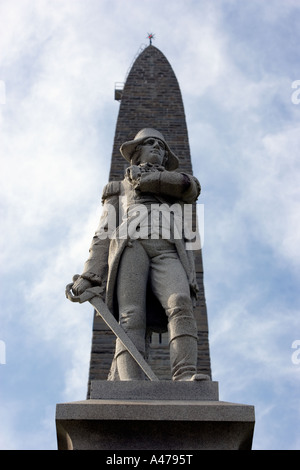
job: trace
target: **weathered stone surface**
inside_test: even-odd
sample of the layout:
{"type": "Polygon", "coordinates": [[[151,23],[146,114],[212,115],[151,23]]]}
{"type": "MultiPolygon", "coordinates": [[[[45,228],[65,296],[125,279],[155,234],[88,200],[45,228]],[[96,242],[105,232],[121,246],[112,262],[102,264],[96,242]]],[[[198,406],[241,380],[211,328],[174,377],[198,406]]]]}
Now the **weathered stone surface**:
{"type": "Polygon", "coordinates": [[[91,399],[98,399],[105,400],[109,399],[116,400],[201,400],[217,401],[219,397],[218,390],[218,382],[208,381],[173,382],[169,381],[161,381],[157,382],[145,381],[124,381],[120,382],[114,381],[103,381],[92,381],[91,388],[91,399]]]}
{"type": "Polygon", "coordinates": [[[218,401],[176,400],[99,400],[91,399],[88,400],[62,404],[57,404],[57,419],[99,420],[98,419],[119,421],[124,420],[129,420],[142,421],[146,420],[153,421],[213,421],[232,422],[253,421],[253,406],[218,401]]]}
{"type": "Polygon", "coordinates": [[[178,400],[91,400],[80,402],[58,404],[56,415],[58,446],[60,450],[203,450],[251,450],[254,425],[254,407],[250,406],[216,401],[178,400]]]}

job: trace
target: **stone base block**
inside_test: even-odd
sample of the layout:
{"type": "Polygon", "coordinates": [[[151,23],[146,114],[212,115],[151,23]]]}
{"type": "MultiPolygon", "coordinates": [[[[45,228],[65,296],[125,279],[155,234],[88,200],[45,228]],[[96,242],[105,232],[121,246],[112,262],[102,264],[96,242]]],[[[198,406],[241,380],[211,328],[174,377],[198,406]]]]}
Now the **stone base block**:
{"type": "Polygon", "coordinates": [[[125,394],[127,385],[127,398],[121,398],[115,382],[104,382],[94,387],[94,394],[99,395],[101,387],[104,398],[100,398],[70,403],[58,404],[56,414],[58,449],[63,450],[168,450],[234,450],[251,449],[254,426],[254,406],[223,402],[213,399],[199,399],[199,391],[201,387],[203,395],[210,396],[205,387],[210,390],[214,396],[217,388],[210,382],[195,383],[195,387],[190,387],[190,383],[180,383],[178,389],[171,392],[176,395],[181,389],[182,399],[174,399],[174,395],[167,397],[168,386],[177,384],[164,382],[144,382],[145,389],[153,398],[142,399],[137,397],[141,392],[142,383],[136,383],[140,392],[129,394],[128,389],[134,390],[133,382],[124,382],[125,394]],[[106,398],[109,387],[116,398],[106,398]],[[192,388],[198,398],[193,398],[192,388]],[[185,394],[183,385],[187,385],[185,394]]]}
{"type": "Polygon", "coordinates": [[[106,381],[96,380],[91,382],[91,388],[90,399],[106,399],[129,400],[203,400],[216,401],[219,399],[218,382],[214,381],[196,381],[184,382],[160,381],[156,382],[152,381],[106,381]]]}

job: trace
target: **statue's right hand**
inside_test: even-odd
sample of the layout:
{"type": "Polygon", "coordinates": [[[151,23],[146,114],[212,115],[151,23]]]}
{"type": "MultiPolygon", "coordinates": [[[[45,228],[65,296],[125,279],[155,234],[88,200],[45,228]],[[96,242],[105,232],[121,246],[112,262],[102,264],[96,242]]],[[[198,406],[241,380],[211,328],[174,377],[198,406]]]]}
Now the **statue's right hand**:
{"type": "Polygon", "coordinates": [[[82,294],[85,290],[92,287],[93,285],[89,280],[85,279],[83,279],[80,275],[75,281],[72,286],[72,290],[75,295],[78,296],[82,294]]]}

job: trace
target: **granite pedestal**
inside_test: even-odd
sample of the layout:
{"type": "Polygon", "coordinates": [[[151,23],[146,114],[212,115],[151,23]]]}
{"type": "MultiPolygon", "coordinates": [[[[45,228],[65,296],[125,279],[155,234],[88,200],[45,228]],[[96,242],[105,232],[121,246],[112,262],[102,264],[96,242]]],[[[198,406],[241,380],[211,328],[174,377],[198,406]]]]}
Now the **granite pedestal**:
{"type": "Polygon", "coordinates": [[[158,382],[138,381],[121,382],[93,381],[91,389],[91,399],[77,402],[57,404],[56,416],[58,450],[204,450],[236,450],[251,449],[255,418],[253,406],[218,401],[218,383],[209,381],[199,382],[176,382],[162,381],[158,382]]]}

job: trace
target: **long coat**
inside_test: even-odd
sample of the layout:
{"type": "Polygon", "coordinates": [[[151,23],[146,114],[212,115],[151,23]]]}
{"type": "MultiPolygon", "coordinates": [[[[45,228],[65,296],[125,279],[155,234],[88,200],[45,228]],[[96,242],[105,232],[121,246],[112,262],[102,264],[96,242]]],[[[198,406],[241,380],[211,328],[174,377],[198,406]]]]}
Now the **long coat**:
{"type": "MultiPolygon", "coordinates": [[[[153,171],[142,173],[138,186],[134,188],[127,178],[122,181],[114,181],[107,184],[104,189],[102,197],[103,203],[103,210],[99,225],[91,244],[89,257],[85,264],[82,276],[92,281],[94,285],[100,285],[105,286],[105,301],[117,320],[119,316],[117,298],[115,291],[119,265],[123,251],[131,242],[130,235],[127,230],[132,216],[123,217],[126,212],[126,200],[129,193],[138,191],[139,194],[149,194],[156,199],[158,203],[171,205],[178,202],[183,208],[183,204],[191,204],[195,202],[200,193],[200,184],[195,177],[182,173],[166,171],[153,171]]],[[[173,240],[180,260],[185,270],[190,287],[191,297],[195,304],[198,290],[196,279],[193,251],[186,249],[187,238],[183,236],[173,240]]],[[[160,304],[152,292],[150,285],[147,294],[147,326],[153,331],[166,331],[167,318],[160,304]]]]}

